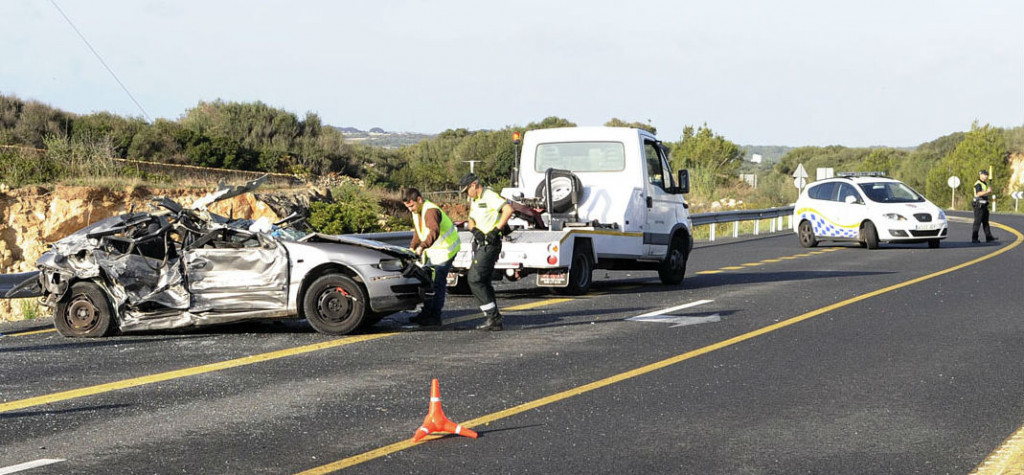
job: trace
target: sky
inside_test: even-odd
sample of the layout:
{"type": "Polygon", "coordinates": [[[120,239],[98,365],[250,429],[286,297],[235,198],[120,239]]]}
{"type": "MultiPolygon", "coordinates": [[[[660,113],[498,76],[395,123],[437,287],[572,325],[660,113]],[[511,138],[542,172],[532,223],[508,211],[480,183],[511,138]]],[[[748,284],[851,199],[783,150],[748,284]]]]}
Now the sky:
{"type": "Polygon", "coordinates": [[[912,147],[954,132],[970,130],[972,122],[1006,128],[1024,125],[1024,0],[876,0],[842,1],[802,0],[534,1],[493,2],[444,0],[309,1],[305,0],[4,0],[0,5],[0,94],[38,101],[79,115],[105,111],[124,116],[176,120],[203,101],[261,102],[299,115],[315,112],[326,125],[433,134],[458,127],[473,130],[523,126],[554,115],[581,125],[601,125],[613,118],[654,125],[661,140],[678,141],[686,126],[704,126],[734,143],[746,145],[824,145],[912,147]]]}

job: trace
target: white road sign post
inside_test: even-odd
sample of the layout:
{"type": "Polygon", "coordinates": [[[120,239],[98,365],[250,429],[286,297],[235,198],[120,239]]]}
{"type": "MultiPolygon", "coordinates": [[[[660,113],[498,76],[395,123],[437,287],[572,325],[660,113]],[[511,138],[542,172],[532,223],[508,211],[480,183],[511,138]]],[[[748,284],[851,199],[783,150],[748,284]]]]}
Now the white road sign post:
{"type": "Polygon", "coordinates": [[[797,189],[800,190],[807,184],[808,175],[804,167],[801,162],[793,175],[794,177],[794,184],[797,189]]]}
{"type": "Polygon", "coordinates": [[[955,189],[961,184],[959,177],[955,176],[948,177],[947,183],[951,190],[951,209],[955,209],[955,189]]]}

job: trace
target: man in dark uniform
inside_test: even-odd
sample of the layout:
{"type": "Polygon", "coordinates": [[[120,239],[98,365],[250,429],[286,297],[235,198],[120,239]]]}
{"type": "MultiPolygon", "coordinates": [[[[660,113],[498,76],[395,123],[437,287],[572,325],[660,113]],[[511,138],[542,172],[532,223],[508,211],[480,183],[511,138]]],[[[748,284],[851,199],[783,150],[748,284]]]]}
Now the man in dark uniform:
{"type": "Polygon", "coordinates": [[[502,245],[502,232],[513,213],[513,209],[509,202],[491,189],[483,187],[475,174],[469,173],[460,180],[459,187],[469,197],[469,215],[468,228],[474,236],[474,244],[473,261],[467,275],[467,279],[470,289],[486,319],[484,323],[475,328],[482,330],[497,331],[502,330],[502,317],[497,307],[492,280],[492,276],[495,264],[500,254],[502,245]]]}
{"type": "Polygon", "coordinates": [[[991,234],[989,222],[989,203],[994,197],[992,188],[988,182],[989,174],[987,170],[980,170],[978,180],[974,186],[974,193],[975,197],[972,203],[974,215],[974,219],[972,229],[972,243],[980,243],[979,238],[979,228],[983,228],[986,238],[986,242],[991,242],[998,239],[991,234]]]}

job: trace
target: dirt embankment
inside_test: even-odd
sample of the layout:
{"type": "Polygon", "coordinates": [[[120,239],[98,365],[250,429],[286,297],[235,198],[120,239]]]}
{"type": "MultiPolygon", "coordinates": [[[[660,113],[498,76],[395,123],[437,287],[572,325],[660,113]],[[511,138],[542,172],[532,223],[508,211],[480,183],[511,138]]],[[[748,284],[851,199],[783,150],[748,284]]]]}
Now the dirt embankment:
{"type": "MultiPolygon", "coordinates": [[[[192,189],[160,190],[156,193],[147,188],[137,187],[120,190],[85,187],[56,186],[51,188],[34,186],[11,190],[0,189],[0,273],[15,273],[35,270],[35,261],[52,243],[93,222],[134,209],[138,211],[150,210],[150,199],[155,196],[167,196],[186,206],[209,191],[192,189]]],[[[249,193],[213,204],[209,210],[224,216],[253,219],[266,217],[274,222],[282,217],[268,203],[249,193]]],[[[19,320],[35,310],[34,299],[7,300],[0,298],[0,320],[19,320]]],[[[324,195],[313,189],[298,193],[298,201],[308,205],[310,198],[324,195]]],[[[285,216],[288,211],[280,206],[282,202],[295,202],[292,198],[283,198],[275,195],[275,205],[285,216]]]]}

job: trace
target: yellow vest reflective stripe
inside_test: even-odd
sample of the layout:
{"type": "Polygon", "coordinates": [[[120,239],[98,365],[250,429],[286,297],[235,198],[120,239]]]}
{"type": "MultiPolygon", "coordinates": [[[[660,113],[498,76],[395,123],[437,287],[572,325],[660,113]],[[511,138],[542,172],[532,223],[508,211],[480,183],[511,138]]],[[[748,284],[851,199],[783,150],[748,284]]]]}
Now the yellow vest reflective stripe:
{"type": "Polygon", "coordinates": [[[424,200],[419,214],[413,214],[414,231],[422,242],[429,236],[429,230],[426,226],[425,214],[432,209],[437,209],[441,215],[441,220],[439,224],[439,235],[430,248],[426,249],[424,253],[427,258],[427,264],[440,264],[453,258],[458,252],[460,248],[460,243],[456,229],[453,223],[441,208],[429,201],[424,200]]]}

